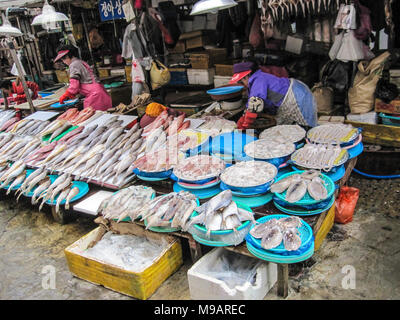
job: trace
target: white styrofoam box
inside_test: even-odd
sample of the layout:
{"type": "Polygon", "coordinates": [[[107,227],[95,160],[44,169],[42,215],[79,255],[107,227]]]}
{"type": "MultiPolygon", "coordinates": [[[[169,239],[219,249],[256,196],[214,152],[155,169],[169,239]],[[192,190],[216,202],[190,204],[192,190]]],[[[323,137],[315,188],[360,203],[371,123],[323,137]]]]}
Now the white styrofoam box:
{"type": "Polygon", "coordinates": [[[188,79],[189,84],[198,85],[209,85],[213,84],[214,81],[215,69],[213,68],[209,69],[187,69],[188,79]]]}
{"type": "Polygon", "coordinates": [[[192,31],[197,31],[206,29],[207,25],[207,21],[206,16],[202,15],[195,15],[193,21],[193,26],[192,31]]]}
{"type": "Polygon", "coordinates": [[[214,78],[214,84],[215,88],[225,85],[229,84],[229,80],[230,81],[232,77],[228,76],[221,76],[215,75],[214,78]]]}
{"type": "Polygon", "coordinates": [[[121,68],[117,69],[111,69],[110,74],[112,76],[121,76],[125,75],[125,70],[124,68],[121,68]]]}
{"type": "Polygon", "coordinates": [[[85,213],[90,214],[96,216],[101,202],[109,197],[113,194],[113,192],[105,191],[101,190],[92,195],[84,200],[79,202],[76,204],[74,204],[73,209],[76,211],[85,213]]]}
{"type": "Polygon", "coordinates": [[[375,112],[367,112],[369,113],[359,114],[348,114],[347,116],[347,120],[365,123],[376,124],[378,123],[378,114],[375,112]]]}
{"type": "Polygon", "coordinates": [[[218,257],[223,253],[224,248],[215,248],[197,261],[188,271],[188,279],[191,299],[196,300],[262,300],[277,281],[277,265],[274,263],[263,262],[257,270],[256,276],[256,280],[254,284],[246,283],[242,286],[237,286],[233,289],[229,288],[225,282],[212,277],[208,275],[209,267],[213,265],[218,257]]]}

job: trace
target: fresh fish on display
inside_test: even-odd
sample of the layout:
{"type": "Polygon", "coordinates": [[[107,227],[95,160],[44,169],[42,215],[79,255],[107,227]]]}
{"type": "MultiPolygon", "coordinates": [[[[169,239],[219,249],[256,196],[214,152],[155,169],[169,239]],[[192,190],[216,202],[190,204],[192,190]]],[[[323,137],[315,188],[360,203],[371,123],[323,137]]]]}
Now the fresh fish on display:
{"type": "Polygon", "coordinates": [[[75,187],[71,189],[66,198],[65,207],[66,210],[69,210],[69,204],[72,199],[79,194],[79,190],[80,191],[78,187],[75,187]]]}
{"type": "Polygon", "coordinates": [[[241,226],[243,221],[251,220],[253,225],[255,222],[253,214],[237,207],[236,203],[232,201],[232,192],[229,190],[225,190],[199,207],[196,208],[196,211],[199,215],[190,220],[182,230],[187,231],[193,224],[203,224],[207,230],[206,236],[209,237],[212,231],[221,230],[232,230],[237,233],[237,227],[241,226]]]}
{"type": "Polygon", "coordinates": [[[51,184],[51,181],[49,177],[46,177],[38,183],[38,187],[35,190],[32,196],[31,201],[32,205],[35,205],[37,202],[37,197],[41,195],[51,184]]]}
{"type": "Polygon", "coordinates": [[[263,161],[246,161],[244,162],[240,162],[230,167],[226,168],[224,172],[221,175],[221,180],[228,185],[236,187],[252,187],[259,186],[265,184],[269,182],[275,178],[278,172],[277,168],[273,165],[267,162],[263,161]]]}
{"type": "Polygon", "coordinates": [[[267,230],[265,229],[270,229],[278,225],[278,220],[276,219],[271,219],[264,223],[255,225],[250,231],[250,233],[254,238],[258,239],[262,239],[264,235],[264,234],[267,230]]]}
{"type": "MultiPolygon", "coordinates": [[[[41,173],[36,176],[35,177],[35,178],[30,180],[22,189],[22,187],[18,190],[20,193],[18,197],[17,196],[17,201],[18,201],[21,195],[24,194],[28,194],[36,185],[42,181],[47,177],[47,173],[46,171],[42,171],[41,173]]],[[[30,177],[30,176],[28,177],[29,179],[30,177]]]]}
{"type": "Polygon", "coordinates": [[[16,177],[15,179],[10,185],[6,193],[7,196],[10,192],[11,192],[12,188],[16,186],[17,185],[22,184],[26,177],[26,170],[24,170],[21,174],[16,177]]]}
{"type": "Polygon", "coordinates": [[[0,131],[6,131],[9,127],[13,125],[19,121],[19,118],[18,117],[15,117],[11,118],[11,119],[7,121],[1,126],[0,131]]]}
{"type": "Polygon", "coordinates": [[[307,189],[309,194],[313,199],[318,200],[323,200],[327,198],[328,194],[324,181],[319,177],[317,176],[312,179],[307,186],[307,189]]]}
{"type": "Polygon", "coordinates": [[[6,186],[14,179],[20,175],[25,171],[26,166],[23,162],[23,164],[16,167],[14,167],[14,164],[6,173],[6,174],[1,177],[0,181],[4,182],[3,183],[0,187],[2,187],[6,186]]]}
{"type": "Polygon", "coordinates": [[[278,225],[266,229],[261,241],[261,245],[264,249],[268,250],[276,247],[280,245],[283,239],[282,231],[278,225]]]}
{"type": "Polygon", "coordinates": [[[4,133],[0,135],[0,151],[2,147],[3,149],[3,146],[5,146],[13,139],[13,135],[11,134],[4,133]]]}
{"type": "Polygon", "coordinates": [[[294,182],[296,182],[302,179],[300,175],[298,174],[294,174],[290,176],[280,180],[271,185],[271,187],[270,191],[273,193],[282,193],[289,188],[290,185],[294,182]]]}
{"type": "Polygon", "coordinates": [[[313,143],[326,144],[334,144],[339,145],[340,143],[344,143],[349,142],[357,138],[358,134],[358,129],[349,124],[343,124],[339,123],[335,124],[331,123],[331,124],[320,125],[309,130],[307,134],[307,138],[313,143]]]}
{"type": "Polygon", "coordinates": [[[259,137],[261,139],[265,139],[275,141],[281,143],[285,143],[289,142],[294,143],[298,142],[305,138],[307,132],[303,128],[298,125],[278,125],[267,129],[262,132],[259,137]]]}
{"type": "Polygon", "coordinates": [[[247,155],[253,158],[262,159],[267,159],[278,158],[288,156],[295,151],[295,145],[290,142],[279,143],[274,141],[264,139],[260,139],[249,143],[245,145],[244,150],[247,155]]]}
{"type": "Polygon", "coordinates": [[[179,179],[191,181],[200,180],[209,178],[214,177],[218,177],[225,168],[225,162],[218,158],[205,155],[199,155],[184,159],[174,168],[173,172],[179,179]]]}
{"type": "Polygon", "coordinates": [[[184,228],[187,222],[197,205],[195,196],[188,192],[182,191],[178,193],[173,192],[165,196],[161,196],[156,198],[151,201],[137,213],[137,216],[141,215],[141,220],[146,220],[146,229],[153,227],[165,227],[169,226],[177,228],[184,228]]]}
{"type": "Polygon", "coordinates": [[[55,210],[57,214],[59,211],[59,207],[61,202],[67,197],[71,190],[71,186],[68,186],[64,188],[58,197],[56,203],[56,208],[55,210]]]}
{"type": "Polygon", "coordinates": [[[208,133],[213,137],[223,133],[232,132],[236,129],[237,129],[237,125],[236,122],[228,120],[222,117],[216,116],[206,116],[200,119],[206,121],[196,129],[200,130],[199,131],[208,133]]]}
{"type": "Polygon", "coordinates": [[[283,240],[284,246],[287,251],[294,251],[299,249],[301,245],[301,238],[300,238],[298,230],[295,228],[290,228],[286,230],[285,230],[283,234],[283,240]]]}
{"type": "Polygon", "coordinates": [[[129,216],[133,222],[137,218],[137,214],[143,206],[149,203],[150,199],[155,195],[155,191],[151,188],[146,187],[142,186],[133,186],[123,189],[106,199],[100,204],[98,212],[100,214],[107,219],[118,219],[118,223],[129,216]]]}
{"type": "Polygon", "coordinates": [[[186,116],[186,114],[182,114],[173,120],[171,124],[169,126],[167,131],[167,135],[170,136],[171,136],[178,133],[178,129],[180,128],[183,123],[186,116]]]}
{"type": "Polygon", "coordinates": [[[287,190],[287,191],[285,199],[287,202],[294,203],[302,199],[306,193],[307,191],[307,185],[305,181],[304,180],[300,180],[295,182],[291,184],[287,190]]]}

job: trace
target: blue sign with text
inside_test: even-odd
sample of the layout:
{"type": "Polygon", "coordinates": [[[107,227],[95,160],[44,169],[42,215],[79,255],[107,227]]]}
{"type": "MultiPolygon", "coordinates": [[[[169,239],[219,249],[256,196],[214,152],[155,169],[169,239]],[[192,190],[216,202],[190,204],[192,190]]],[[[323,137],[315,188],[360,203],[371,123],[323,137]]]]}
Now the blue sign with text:
{"type": "Polygon", "coordinates": [[[99,2],[99,6],[100,16],[102,21],[107,21],[117,19],[121,19],[125,18],[124,12],[122,6],[122,0],[100,0],[99,2]]]}

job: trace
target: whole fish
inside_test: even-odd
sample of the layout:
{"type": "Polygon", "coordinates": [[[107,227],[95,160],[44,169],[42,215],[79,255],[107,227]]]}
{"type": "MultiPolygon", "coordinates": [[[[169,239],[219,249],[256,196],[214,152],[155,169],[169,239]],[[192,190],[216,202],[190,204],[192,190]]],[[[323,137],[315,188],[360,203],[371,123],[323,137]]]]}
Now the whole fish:
{"type": "Polygon", "coordinates": [[[65,173],[56,178],[47,190],[43,194],[39,196],[38,200],[40,200],[40,199],[48,196],[48,198],[46,200],[50,198],[51,194],[56,187],[68,179],[68,175],[69,174],[65,173]]]}
{"type": "Polygon", "coordinates": [[[106,141],[105,146],[107,148],[109,148],[114,141],[119,137],[124,130],[124,128],[116,128],[118,129],[114,129],[114,130],[110,135],[106,141]]]}
{"type": "Polygon", "coordinates": [[[53,183],[50,187],[48,190],[46,194],[42,199],[42,202],[40,206],[39,205],[39,210],[40,212],[45,202],[49,199],[52,204],[54,202],[54,198],[63,190],[68,186],[70,186],[72,181],[72,178],[66,178],[64,181],[58,184],[53,183]],[[50,189],[52,186],[54,188],[50,189]]]}
{"type": "Polygon", "coordinates": [[[13,139],[13,135],[9,134],[5,134],[4,133],[3,138],[0,142],[0,148],[1,148],[6,145],[13,139]]]}
{"type": "Polygon", "coordinates": [[[38,135],[42,130],[43,132],[44,128],[48,126],[50,122],[48,121],[42,121],[42,122],[34,131],[33,129],[31,135],[38,135]]]}
{"type": "Polygon", "coordinates": [[[13,125],[19,121],[19,118],[18,117],[14,117],[7,121],[1,126],[0,131],[4,131],[8,129],[9,127],[13,125]]]}
{"type": "Polygon", "coordinates": [[[37,199],[35,199],[43,193],[51,184],[51,181],[49,177],[46,177],[46,178],[40,181],[38,186],[35,190],[33,195],[32,196],[31,201],[32,205],[35,205],[37,203],[37,199]]]}
{"type": "Polygon", "coordinates": [[[115,172],[116,177],[118,177],[120,175],[128,168],[132,165],[136,158],[136,155],[134,154],[128,154],[127,156],[123,158],[117,166],[115,172]]]}
{"type": "Polygon", "coordinates": [[[59,207],[61,202],[66,199],[71,190],[71,186],[69,185],[63,189],[57,199],[56,204],[56,213],[60,212],[59,211],[59,207]]]}
{"type": "Polygon", "coordinates": [[[64,144],[60,144],[62,145],[57,145],[54,149],[48,156],[47,158],[42,161],[41,165],[43,165],[48,162],[52,159],[53,159],[62,152],[66,149],[66,145],[64,144]]]}
{"type": "Polygon", "coordinates": [[[43,137],[50,134],[54,133],[57,130],[65,125],[66,121],[64,120],[58,120],[56,121],[39,133],[41,137],[43,137]]]}
{"type": "Polygon", "coordinates": [[[71,200],[77,195],[78,195],[79,191],[80,191],[78,187],[73,187],[68,194],[66,198],[65,207],[66,210],[69,210],[69,205],[71,200]]]}
{"type": "Polygon", "coordinates": [[[294,203],[302,199],[306,193],[307,191],[307,184],[302,180],[295,182],[290,185],[287,191],[285,199],[287,202],[294,203]]]}
{"type": "Polygon", "coordinates": [[[0,182],[4,181],[8,176],[16,170],[23,165],[24,165],[24,162],[21,160],[14,162],[12,166],[8,168],[4,175],[0,178],[0,182]]]}
{"type": "Polygon", "coordinates": [[[266,231],[261,241],[261,245],[264,249],[268,250],[276,247],[280,245],[283,239],[282,233],[281,229],[277,226],[274,226],[266,231]]]}
{"type": "Polygon", "coordinates": [[[290,176],[280,180],[271,185],[271,189],[270,189],[272,193],[282,193],[289,188],[289,187],[294,181],[298,181],[301,180],[301,176],[298,174],[294,174],[290,176]]]}
{"type": "Polygon", "coordinates": [[[301,245],[301,239],[299,235],[299,233],[297,229],[292,228],[285,230],[285,231],[283,235],[283,240],[285,249],[288,251],[294,251],[299,249],[301,245]]]}
{"type": "Polygon", "coordinates": [[[95,166],[100,160],[102,158],[102,154],[98,153],[100,154],[97,154],[92,158],[88,160],[83,169],[81,169],[77,175],[76,180],[81,180],[79,179],[83,176],[86,177],[85,172],[87,175],[88,170],[89,170],[95,166]]]}
{"type": "Polygon", "coordinates": [[[71,138],[80,134],[80,133],[84,131],[85,127],[81,126],[77,128],[76,128],[68,133],[59,140],[59,143],[61,143],[65,142],[69,139],[73,139],[71,138]]]}
{"type": "Polygon", "coordinates": [[[7,195],[11,192],[12,188],[16,186],[17,185],[21,184],[25,180],[26,174],[26,170],[24,170],[20,175],[16,177],[16,178],[11,184],[8,189],[6,193],[7,195]]]}
{"type": "MultiPolygon", "coordinates": [[[[15,178],[22,174],[22,171],[23,173],[27,165],[23,164],[8,174],[7,177],[3,183],[0,187],[6,186],[15,178]]],[[[0,179],[3,180],[3,177],[0,179]]]]}
{"type": "MultiPolygon", "coordinates": [[[[19,196],[17,198],[17,202],[22,194],[27,194],[40,182],[47,177],[47,173],[45,170],[38,173],[34,178],[29,180],[29,181],[25,186],[21,186],[21,187],[18,191],[20,192],[19,196]]],[[[27,179],[31,177],[29,175],[29,177],[27,179]]],[[[34,174],[33,172],[31,175],[34,174]]]]}

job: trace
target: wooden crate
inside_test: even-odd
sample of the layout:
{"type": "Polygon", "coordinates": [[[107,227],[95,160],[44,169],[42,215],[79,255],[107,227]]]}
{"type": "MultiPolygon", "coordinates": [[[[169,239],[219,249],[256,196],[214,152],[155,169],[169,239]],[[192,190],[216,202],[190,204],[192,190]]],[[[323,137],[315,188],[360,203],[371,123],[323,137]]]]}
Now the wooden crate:
{"type": "Polygon", "coordinates": [[[165,238],[169,245],[154,262],[151,266],[139,273],[128,271],[116,266],[91,258],[87,258],[74,251],[87,249],[90,245],[98,242],[107,230],[102,226],[95,229],[65,249],[64,251],[70,272],[77,277],[102,286],[120,293],[128,295],[138,299],[146,300],[153,294],[164,281],[180,267],[183,262],[182,257],[182,250],[180,240],[174,237],[157,234],[152,232],[146,231],[141,227],[131,223],[119,223],[122,225],[117,227],[119,234],[134,234],[138,236],[145,236],[149,238],[158,239],[165,238]]]}
{"type": "Polygon", "coordinates": [[[201,48],[207,45],[210,41],[208,36],[206,35],[203,35],[195,37],[185,40],[186,48],[186,50],[201,48]]]}
{"type": "Polygon", "coordinates": [[[214,66],[215,64],[223,62],[226,58],[227,54],[227,50],[224,48],[220,48],[216,49],[210,49],[203,52],[201,52],[191,53],[189,56],[191,63],[193,69],[208,69],[214,66]]]}
{"type": "Polygon", "coordinates": [[[186,44],[184,40],[179,40],[176,44],[176,46],[175,47],[168,50],[170,54],[171,53],[185,53],[186,49],[186,44]]]}
{"type": "Polygon", "coordinates": [[[110,77],[111,71],[111,67],[100,67],[98,68],[99,76],[100,79],[110,77]]]}
{"type": "Polygon", "coordinates": [[[363,142],[371,144],[400,148],[400,127],[384,125],[379,124],[379,125],[350,121],[346,120],[345,123],[351,124],[355,127],[359,127],[363,129],[362,130],[363,142]]]}
{"type": "Polygon", "coordinates": [[[61,83],[69,83],[69,73],[65,70],[55,70],[58,82],[61,83]]]}
{"type": "Polygon", "coordinates": [[[398,98],[388,103],[388,104],[379,99],[376,99],[375,102],[375,112],[380,112],[384,113],[400,115],[400,98],[398,98]]]}
{"type": "Polygon", "coordinates": [[[233,64],[215,64],[216,74],[218,76],[233,76],[233,64]]]}

